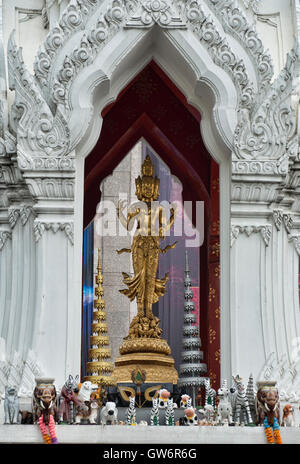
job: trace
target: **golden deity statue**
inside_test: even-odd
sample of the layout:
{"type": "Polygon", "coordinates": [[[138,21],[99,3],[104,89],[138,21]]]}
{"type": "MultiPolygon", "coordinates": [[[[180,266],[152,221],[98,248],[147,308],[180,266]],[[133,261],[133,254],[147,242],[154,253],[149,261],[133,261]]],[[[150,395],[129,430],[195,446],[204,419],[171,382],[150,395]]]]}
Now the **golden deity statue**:
{"type": "MultiPolygon", "coordinates": [[[[123,342],[120,348],[120,354],[125,357],[117,358],[115,373],[117,379],[120,372],[120,366],[134,366],[137,362],[145,368],[147,363],[148,368],[147,372],[148,382],[152,381],[177,382],[177,373],[174,367],[174,360],[169,356],[171,351],[166,341],[161,338],[162,330],[159,326],[159,319],[153,315],[152,306],[165,293],[165,289],[168,278],[168,273],[161,279],[157,277],[157,273],[160,253],[164,253],[170,249],[175,248],[177,242],[162,249],[159,242],[164,239],[167,232],[174,224],[175,216],[175,209],[170,207],[170,220],[166,219],[165,209],[157,203],[159,195],[159,179],[154,176],[154,169],[150,157],[147,156],[142,166],[142,177],[136,178],[136,194],[139,201],[130,206],[126,218],[123,213],[125,206],[124,202],[119,202],[117,210],[118,216],[121,222],[127,230],[132,230],[135,222],[137,227],[134,235],[131,248],[124,248],[116,252],[120,253],[126,252],[131,253],[134,273],[132,277],[126,273],[122,273],[124,284],[128,287],[119,291],[132,300],[137,299],[137,314],[131,322],[128,336],[124,338],[123,342]],[[164,372],[166,379],[162,379],[158,373],[165,370],[167,365],[170,369],[164,372]],[[155,380],[155,375],[161,378],[155,380]]],[[[126,382],[124,375],[128,377],[130,371],[123,368],[121,379],[126,382]]]]}

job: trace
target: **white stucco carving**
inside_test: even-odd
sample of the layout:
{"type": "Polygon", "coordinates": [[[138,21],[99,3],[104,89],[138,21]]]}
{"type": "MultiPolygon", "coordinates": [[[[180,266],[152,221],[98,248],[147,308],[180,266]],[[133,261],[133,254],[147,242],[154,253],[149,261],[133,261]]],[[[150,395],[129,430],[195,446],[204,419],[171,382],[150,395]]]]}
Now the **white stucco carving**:
{"type": "MultiPolygon", "coordinates": [[[[53,375],[61,385],[69,372],[79,372],[80,353],[82,225],[84,168],[84,159],[96,144],[101,128],[101,112],[152,58],[156,61],[186,96],[189,102],[202,112],[201,132],[207,148],[220,165],[221,265],[221,376],[229,378],[234,370],[244,376],[257,369],[257,356],[266,359],[275,349],[277,358],[292,350],[289,340],[299,333],[299,304],[297,296],[297,281],[300,227],[299,214],[299,134],[298,119],[299,46],[296,41],[279,75],[274,79],[272,60],[253,22],[260,2],[247,0],[105,0],[80,0],[62,1],[52,0],[45,3],[49,30],[36,55],[34,73],[30,73],[11,30],[6,60],[0,52],[0,250],[7,271],[0,274],[0,285],[8,292],[0,296],[0,304],[12,297],[10,308],[0,308],[0,327],[9,327],[8,362],[19,362],[13,353],[26,337],[25,324],[31,324],[30,340],[20,356],[24,361],[32,348],[47,375],[53,375]],[[23,237],[32,253],[29,275],[22,288],[15,289],[22,276],[22,268],[25,252],[21,245],[23,237]],[[5,62],[8,68],[8,81],[13,97],[12,106],[7,98],[5,62]],[[15,343],[11,328],[17,319],[20,336],[15,343]],[[36,283],[27,301],[25,291],[30,281],[36,283]],[[245,323],[251,336],[248,343],[243,334],[245,323]],[[246,349],[255,337],[255,350],[246,349]],[[244,283],[245,278],[250,279],[248,288],[244,283]],[[60,324],[52,327],[52,318],[60,324]],[[232,221],[230,250],[230,226],[232,221]]],[[[21,381],[21,375],[12,372],[15,380],[21,381]]]]}
{"type": "Polygon", "coordinates": [[[2,250],[2,248],[3,248],[5,244],[8,239],[11,239],[11,232],[9,231],[0,231],[0,250],[2,250]]]}
{"type": "MultiPolygon", "coordinates": [[[[250,114],[244,110],[239,112],[239,122],[235,134],[236,157],[251,160],[274,160],[282,162],[286,154],[293,155],[293,153],[298,147],[298,137],[296,123],[296,113],[292,105],[291,98],[294,88],[296,79],[299,77],[299,46],[296,41],[294,48],[288,56],[286,65],[272,85],[258,95],[255,103],[250,114]]],[[[276,165],[274,165],[274,174],[276,171],[276,165]]],[[[235,170],[239,166],[235,163],[235,170]]]]}
{"type": "MultiPolygon", "coordinates": [[[[115,0],[109,4],[99,6],[91,5],[90,1],[86,0],[76,7],[75,2],[71,2],[61,17],[57,26],[50,31],[37,56],[35,63],[35,76],[40,82],[43,94],[48,103],[53,102],[57,105],[57,112],[55,117],[59,120],[63,116],[70,121],[75,110],[70,105],[72,99],[71,90],[74,81],[80,74],[85,73],[88,80],[87,67],[92,65],[100,51],[118,33],[123,34],[122,29],[138,29],[147,30],[157,24],[164,30],[184,29],[188,28],[207,50],[215,64],[223,68],[230,76],[238,91],[241,107],[250,109],[253,103],[254,87],[266,85],[272,76],[272,67],[270,57],[265,51],[253,27],[249,25],[239,9],[234,7],[232,1],[228,7],[231,14],[226,17],[226,25],[225,30],[242,44],[246,58],[238,55],[228,42],[224,30],[217,25],[218,21],[213,16],[212,12],[216,11],[219,15],[221,6],[215,3],[213,10],[208,9],[206,3],[211,7],[211,2],[189,1],[185,3],[178,1],[136,2],[126,3],[121,0],[115,0]],[[254,67],[249,72],[245,63],[250,56],[254,67]],[[251,82],[253,74],[259,82],[251,82]],[[239,21],[243,26],[237,27],[239,21]],[[79,32],[85,27],[84,33],[79,32]],[[93,23],[90,18],[93,14],[93,23]]],[[[74,147],[74,129],[71,134],[71,148],[74,147]]],[[[76,144],[82,135],[76,136],[76,144]]],[[[87,112],[86,118],[91,118],[87,112]]],[[[83,129],[87,124],[82,124],[83,129]]]]}
{"type": "Polygon", "coordinates": [[[232,246],[240,233],[245,233],[249,238],[252,233],[260,233],[261,236],[266,246],[270,245],[269,244],[272,232],[272,228],[271,225],[267,224],[268,225],[248,225],[244,226],[236,225],[232,225],[231,234],[231,246],[232,246]]]}
{"type": "Polygon", "coordinates": [[[73,223],[69,222],[64,223],[54,222],[47,222],[37,221],[37,219],[34,223],[34,233],[35,239],[36,241],[40,240],[45,230],[50,230],[55,234],[59,231],[64,231],[71,244],[73,245],[74,241],[73,223]]]}
{"type": "MultiPolygon", "coordinates": [[[[25,109],[18,124],[20,135],[18,139],[18,161],[22,169],[45,169],[60,169],[73,170],[73,160],[67,155],[83,136],[90,119],[89,111],[84,116],[81,133],[75,133],[72,121],[76,108],[71,104],[73,83],[84,73],[88,76],[87,68],[92,66],[100,52],[117,33],[136,28],[146,30],[156,25],[164,29],[189,29],[206,49],[214,62],[229,74],[238,92],[239,99],[238,124],[235,131],[234,144],[236,157],[250,162],[234,163],[234,172],[282,172],[286,163],[286,153],[292,154],[295,149],[296,114],[290,103],[295,80],[299,74],[299,52],[297,43],[289,55],[285,68],[270,87],[273,70],[270,55],[266,52],[253,24],[249,24],[248,19],[233,1],[226,1],[226,9],[223,0],[211,2],[189,1],[185,3],[173,0],[140,2],[134,1],[129,4],[119,0],[103,5],[91,0],[83,2],[71,2],[63,13],[56,27],[50,30],[37,56],[35,63],[35,78],[27,72],[21,55],[11,36],[8,53],[9,63],[10,88],[15,89],[16,95],[14,106],[16,110],[21,104],[25,109]],[[242,55],[235,52],[238,48],[231,45],[234,38],[244,50],[242,55]],[[48,154],[46,158],[37,153],[42,150],[48,154]],[[223,29],[217,25],[221,17],[223,29]],[[251,59],[252,67],[246,64],[251,59]],[[29,146],[28,130],[31,134],[29,146]],[[33,134],[39,134],[35,141],[33,134]],[[226,34],[231,37],[229,43],[226,34]],[[268,161],[265,166],[262,161],[268,161]],[[36,78],[41,87],[37,85],[36,78]]],[[[90,95],[94,89],[95,83],[90,90],[90,95]]]]}
{"type": "Polygon", "coordinates": [[[69,157],[63,157],[68,150],[69,132],[66,122],[62,114],[58,111],[57,116],[53,116],[51,111],[47,103],[43,97],[37,83],[31,74],[27,71],[22,58],[21,50],[17,49],[12,32],[10,38],[8,48],[8,63],[9,85],[10,89],[15,91],[15,99],[13,107],[17,116],[15,123],[17,125],[18,149],[18,162],[20,169],[24,170],[29,169],[63,170],[72,168],[72,159],[69,157]]]}

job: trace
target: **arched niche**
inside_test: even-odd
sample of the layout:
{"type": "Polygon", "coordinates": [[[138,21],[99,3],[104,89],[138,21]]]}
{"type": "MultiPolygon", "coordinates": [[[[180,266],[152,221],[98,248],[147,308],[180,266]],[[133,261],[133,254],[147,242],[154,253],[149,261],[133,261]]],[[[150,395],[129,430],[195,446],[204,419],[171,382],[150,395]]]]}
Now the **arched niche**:
{"type": "MultiPolygon", "coordinates": [[[[202,343],[209,369],[215,377],[217,386],[220,379],[220,365],[215,362],[215,354],[220,348],[220,328],[219,319],[214,322],[215,344],[208,343],[209,332],[213,318],[210,298],[211,276],[211,261],[209,257],[212,236],[216,235],[212,229],[211,218],[212,210],[211,199],[213,188],[213,181],[219,181],[218,166],[206,149],[201,136],[199,124],[202,116],[193,106],[188,103],[185,97],[155,62],[151,61],[122,91],[113,103],[104,108],[102,112],[103,123],[100,136],[93,150],[85,159],[84,200],[84,226],[87,226],[94,217],[101,195],[99,186],[103,180],[109,176],[127,154],[140,139],[144,139],[169,167],[171,171],[182,183],[183,201],[190,201],[193,206],[193,222],[195,222],[195,206],[197,201],[204,201],[204,241],[199,251],[200,263],[200,302],[201,314],[200,326],[202,343]]],[[[219,220],[219,194],[213,196],[214,200],[213,211],[215,223],[219,220]]],[[[219,281],[214,283],[214,303],[220,299],[219,281]]],[[[181,332],[177,337],[180,345],[181,332]]],[[[184,270],[184,260],[182,266],[182,274],[184,270]]]]}
{"type": "MultiPolygon", "coordinates": [[[[69,97],[73,111],[71,115],[70,126],[76,132],[85,132],[75,147],[76,180],[74,226],[75,266],[75,311],[77,315],[81,314],[81,289],[82,269],[81,260],[82,254],[83,204],[85,159],[93,150],[99,138],[104,117],[102,111],[114,102],[121,93],[146,65],[154,61],[186,99],[187,104],[192,104],[202,116],[198,122],[204,145],[209,154],[219,163],[220,189],[220,242],[221,290],[220,294],[221,318],[221,376],[227,378],[231,377],[231,334],[229,297],[230,263],[230,196],[231,154],[234,130],[237,118],[236,108],[238,103],[238,92],[229,76],[222,68],[215,65],[207,53],[194,37],[184,38],[188,31],[163,31],[155,26],[149,31],[128,30],[124,29],[117,34],[109,45],[102,50],[91,65],[78,75],[72,85],[69,97]]],[[[77,324],[76,333],[80,329],[77,324]]]]}

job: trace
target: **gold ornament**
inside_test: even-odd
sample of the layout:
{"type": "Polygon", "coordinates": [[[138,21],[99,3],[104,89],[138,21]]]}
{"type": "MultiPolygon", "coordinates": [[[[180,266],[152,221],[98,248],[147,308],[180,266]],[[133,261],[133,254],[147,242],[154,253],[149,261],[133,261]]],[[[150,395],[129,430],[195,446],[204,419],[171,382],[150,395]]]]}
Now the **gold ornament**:
{"type": "Polygon", "coordinates": [[[216,331],[210,327],[209,330],[209,342],[211,345],[216,338],[216,331]]]}
{"type": "Polygon", "coordinates": [[[158,353],[147,352],[145,353],[131,353],[123,355],[115,360],[115,366],[114,375],[118,384],[121,383],[132,383],[132,372],[136,367],[137,365],[146,372],[146,379],[145,383],[155,383],[159,382],[163,384],[166,383],[171,383],[176,384],[178,379],[178,374],[174,366],[174,359],[170,356],[163,355],[158,353]]]}
{"type": "Polygon", "coordinates": [[[220,276],[220,264],[216,266],[215,269],[215,277],[219,278],[220,276]]]}
{"type": "Polygon", "coordinates": [[[215,360],[220,363],[220,349],[218,349],[215,353],[215,360]]]}
{"type": "Polygon", "coordinates": [[[209,290],[209,302],[213,302],[211,301],[215,298],[216,294],[216,290],[212,287],[210,285],[209,290]]]}

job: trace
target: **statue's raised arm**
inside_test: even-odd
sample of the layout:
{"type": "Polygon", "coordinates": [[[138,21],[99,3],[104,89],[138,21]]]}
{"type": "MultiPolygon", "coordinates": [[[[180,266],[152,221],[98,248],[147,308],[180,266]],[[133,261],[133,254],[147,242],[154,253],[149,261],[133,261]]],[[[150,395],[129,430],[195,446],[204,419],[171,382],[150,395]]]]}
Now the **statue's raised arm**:
{"type": "Polygon", "coordinates": [[[170,219],[168,223],[165,217],[165,212],[163,207],[160,207],[159,212],[159,238],[164,239],[167,231],[168,232],[170,230],[174,223],[176,218],[176,208],[170,208],[170,219]]]}
{"type": "Polygon", "coordinates": [[[127,218],[124,217],[123,211],[127,205],[127,201],[125,200],[120,201],[118,202],[117,209],[117,214],[119,219],[122,224],[126,229],[126,230],[131,231],[135,222],[131,220],[134,218],[140,213],[140,209],[138,208],[130,213],[130,210],[127,214],[127,218]]]}

